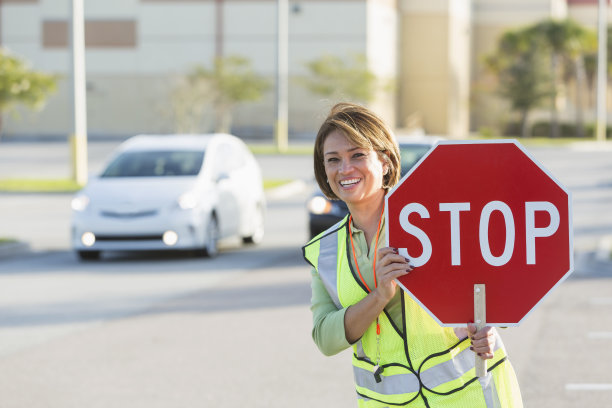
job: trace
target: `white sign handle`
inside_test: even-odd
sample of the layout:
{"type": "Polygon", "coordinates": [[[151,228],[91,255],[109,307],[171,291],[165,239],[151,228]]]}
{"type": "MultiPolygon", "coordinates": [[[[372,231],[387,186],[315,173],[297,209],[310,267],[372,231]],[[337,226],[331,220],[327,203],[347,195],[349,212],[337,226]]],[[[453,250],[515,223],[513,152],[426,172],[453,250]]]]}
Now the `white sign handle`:
{"type": "MultiPolygon", "coordinates": [[[[480,330],[486,326],[486,305],[485,284],[474,284],[474,320],[477,330],[480,330]]],[[[475,361],[476,377],[485,377],[487,373],[487,362],[476,354],[475,355],[475,361]]]]}

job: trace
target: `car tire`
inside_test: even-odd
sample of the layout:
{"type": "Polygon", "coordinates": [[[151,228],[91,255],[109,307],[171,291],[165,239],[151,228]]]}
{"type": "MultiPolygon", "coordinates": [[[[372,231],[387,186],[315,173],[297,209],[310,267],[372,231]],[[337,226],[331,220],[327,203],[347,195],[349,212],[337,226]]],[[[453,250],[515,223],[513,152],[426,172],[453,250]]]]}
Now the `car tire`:
{"type": "Polygon", "coordinates": [[[77,254],[80,260],[87,261],[91,261],[100,259],[101,254],[100,251],[77,251],[77,254]]]}
{"type": "Polygon", "coordinates": [[[245,244],[258,244],[262,242],[264,236],[265,228],[265,219],[263,207],[260,205],[258,205],[255,211],[255,219],[253,222],[255,226],[252,235],[241,238],[245,244]]]}
{"type": "Polygon", "coordinates": [[[218,253],[219,227],[218,222],[216,216],[212,215],[209,220],[206,227],[205,234],[205,239],[204,246],[202,251],[204,256],[210,258],[214,258],[218,253]]]}

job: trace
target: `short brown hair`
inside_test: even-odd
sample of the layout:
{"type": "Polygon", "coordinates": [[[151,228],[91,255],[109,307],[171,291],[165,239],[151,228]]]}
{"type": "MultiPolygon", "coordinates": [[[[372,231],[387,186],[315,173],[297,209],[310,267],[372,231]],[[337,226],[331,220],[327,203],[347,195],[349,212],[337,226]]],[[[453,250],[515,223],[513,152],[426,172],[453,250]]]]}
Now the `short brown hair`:
{"type": "Polygon", "coordinates": [[[332,109],[320,128],[316,137],[314,149],[314,171],[317,182],[325,196],[331,199],[338,199],[328,183],[324,163],[323,145],[327,136],[335,130],[341,131],[352,143],[359,147],[376,151],[381,159],[388,164],[388,171],[383,180],[383,186],[387,191],[399,181],[401,169],[399,148],[391,130],[378,116],[368,109],[360,105],[351,103],[338,103],[332,109]]]}

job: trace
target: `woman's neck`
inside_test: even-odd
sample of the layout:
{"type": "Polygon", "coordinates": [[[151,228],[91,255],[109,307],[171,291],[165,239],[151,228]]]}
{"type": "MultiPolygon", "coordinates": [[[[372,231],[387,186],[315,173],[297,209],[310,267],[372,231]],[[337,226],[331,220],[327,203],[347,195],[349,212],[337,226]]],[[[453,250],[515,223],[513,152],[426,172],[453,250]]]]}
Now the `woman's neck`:
{"type": "Polygon", "coordinates": [[[349,205],[349,210],[352,216],[354,226],[364,232],[367,244],[369,246],[376,234],[384,205],[384,192],[379,200],[374,204],[370,202],[363,205],[349,205]]]}

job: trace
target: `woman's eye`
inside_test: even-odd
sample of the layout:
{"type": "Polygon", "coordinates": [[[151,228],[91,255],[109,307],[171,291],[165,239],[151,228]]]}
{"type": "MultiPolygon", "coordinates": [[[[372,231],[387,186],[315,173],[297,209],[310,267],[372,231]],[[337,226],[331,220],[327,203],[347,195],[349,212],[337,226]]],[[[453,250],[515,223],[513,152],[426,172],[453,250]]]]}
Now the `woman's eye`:
{"type": "Polygon", "coordinates": [[[327,161],[329,163],[333,163],[338,161],[338,159],[336,158],[328,158],[327,161]]]}

